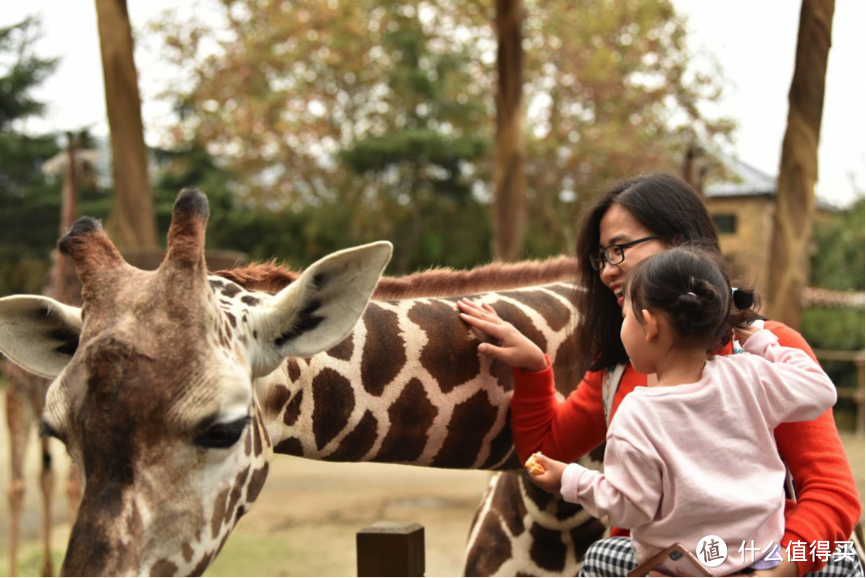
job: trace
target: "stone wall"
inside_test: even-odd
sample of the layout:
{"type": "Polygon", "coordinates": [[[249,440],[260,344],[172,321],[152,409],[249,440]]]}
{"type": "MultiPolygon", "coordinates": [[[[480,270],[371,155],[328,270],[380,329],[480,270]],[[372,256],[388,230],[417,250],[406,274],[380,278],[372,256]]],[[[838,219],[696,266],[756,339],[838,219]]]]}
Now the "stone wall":
{"type": "Polygon", "coordinates": [[[718,197],[705,199],[707,208],[711,216],[720,221],[729,221],[728,217],[733,217],[734,232],[719,231],[719,239],[721,250],[731,265],[734,278],[754,287],[762,295],[766,295],[767,285],[767,271],[770,260],[770,247],[775,207],[775,199],[771,196],[742,196],[738,197],[718,197]]]}

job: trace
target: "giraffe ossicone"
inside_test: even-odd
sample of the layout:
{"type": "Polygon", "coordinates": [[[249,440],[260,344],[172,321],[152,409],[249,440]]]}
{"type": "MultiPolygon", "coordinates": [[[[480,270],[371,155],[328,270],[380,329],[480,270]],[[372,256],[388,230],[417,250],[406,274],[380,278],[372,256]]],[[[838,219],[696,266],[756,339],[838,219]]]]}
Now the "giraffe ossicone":
{"type": "Polygon", "coordinates": [[[98,223],[91,218],[80,218],[59,243],[60,251],[72,259],[82,285],[83,308],[78,309],[41,296],[14,296],[0,299],[0,350],[15,363],[36,374],[52,378],[43,415],[43,431],[62,440],[84,476],[85,490],[61,572],[67,575],[201,575],[219,551],[236,523],[256,499],[266,480],[273,449],[253,383],[274,370],[289,356],[310,356],[341,343],[361,315],[393,251],[390,243],[382,242],[337,252],[313,264],[289,287],[275,295],[239,295],[232,301],[209,282],[204,257],[204,240],[208,211],[207,197],[195,189],[185,189],[175,201],[166,258],[156,271],[142,271],[126,263],[98,223]]]}

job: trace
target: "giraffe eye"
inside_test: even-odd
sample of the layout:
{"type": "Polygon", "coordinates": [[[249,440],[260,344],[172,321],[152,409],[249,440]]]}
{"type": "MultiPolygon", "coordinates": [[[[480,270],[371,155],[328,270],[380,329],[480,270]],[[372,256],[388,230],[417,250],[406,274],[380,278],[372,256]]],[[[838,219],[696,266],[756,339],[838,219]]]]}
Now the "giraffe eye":
{"type": "Polygon", "coordinates": [[[238,441],[251,419],[249,415],[231,422],[214,424],[209,426],[195,437],[194,442],[196,445],[207,448],[220,449],[225,449],[234,445],[238,441]]]}
{"type": "Polygon", "coordinates": [[[40,423],[40,438],[53,438],[57,439],[65,444],[66,443],[63,437],[49,424],[43,419],[40,423]]]}

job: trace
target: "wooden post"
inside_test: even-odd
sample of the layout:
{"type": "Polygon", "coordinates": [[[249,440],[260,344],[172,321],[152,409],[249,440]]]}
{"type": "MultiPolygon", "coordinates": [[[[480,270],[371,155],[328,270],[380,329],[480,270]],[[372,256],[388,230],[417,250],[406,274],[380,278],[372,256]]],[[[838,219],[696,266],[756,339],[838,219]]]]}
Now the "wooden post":
{"type": "Polygon", "coordinates": [[[390,522],[379,522],[356,533],[358,577],[377,576],[396,577],[394,576],[417,577],[424,576],[425,566],[424,527],[416,523],[390,522]]]}
{"type": "Polygon", "coordinates": [[[858,436],[864,436],[864,428],[866,428],[866,414],[864,414],[864,402],[866,402],[866,387],[864,387],[864,358],[862,352],[860,358],[855,362],[858,370],[858,389],[854,397],[857,406],[856,417],[856,430],[858,436]]]}

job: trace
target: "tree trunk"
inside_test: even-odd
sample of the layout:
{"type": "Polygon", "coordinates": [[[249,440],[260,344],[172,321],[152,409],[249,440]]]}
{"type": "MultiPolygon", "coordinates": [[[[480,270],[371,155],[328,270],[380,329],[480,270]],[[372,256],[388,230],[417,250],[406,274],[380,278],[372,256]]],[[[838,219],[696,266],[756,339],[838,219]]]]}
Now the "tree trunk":
{"type": "Polygon", "coordinates": [[[140,97],[137,82],[137,74],[133,56],[133,45],[126,0],[96,0],[96,4],[107,108],[111,137],[115,199],[115,205],[109,224],[109,229],[116,244],[122,248],[153,248],[157,246],[153,202],[148,179],[146,150],[144,140],[140,97]]]}
{"type": "Polygon", "coordinates": [[[818,148],[825,87],[825,78],[831,39],[834,0],[803,0],[801,11],[794,73],[789,94],[789,113],[781,156],[773,231],[769,283],[770,316],[794,328],[799,328],[802,314],[802,294],[808,279],[808,260],[815,200],[814,187],[818,177],[818,148]]]}
{"type": "Polygon", "coordinates": [[[497,114],[494,178],[495,182],[495,206],[493,255],[497,259],[509,261],[521,259],[525,221],[525,188],[522,96],[523,72],[522,29],[524,10],[523,0],[496,0],[496,25],[498,40],[497,65],[498,75],[496,100],[497,114]]]}
{"type": "Polygon", "coordinates": [[[702,196],[704,195],[703,186],[703,170],[700,166],[700,158],[702,155],[702,151],[698,145],[694,143],[690,143],[687,148],[683,166],[683,179],[698,193],[702,196]]]}

